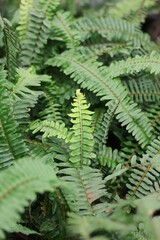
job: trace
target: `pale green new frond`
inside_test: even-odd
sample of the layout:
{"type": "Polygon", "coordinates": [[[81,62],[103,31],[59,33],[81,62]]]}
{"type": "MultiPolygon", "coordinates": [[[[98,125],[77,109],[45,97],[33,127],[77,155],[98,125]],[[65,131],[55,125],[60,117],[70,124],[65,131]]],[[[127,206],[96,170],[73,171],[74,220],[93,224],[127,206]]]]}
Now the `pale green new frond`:
{"type": "Polygon", "coordinates": [[[93,114],[92,112],[88,110],[89,106],[86,101],[84,95],[79,91],[81,90],[77,90],[76,93],[76,97],[72,105],[72,113],[68,115],[71,117],[71,121],[73,124],[72,131],[73,135],[70,142],[70,151],[71,149],[70,156],[70,160],[74,165],[76,167],[81,167],[84,165],[89,165],[90,161],[91,158],[94,157],[93,152],[94,141],[93,138],[93,130],[91,124],[92,124],[92,120],[91,115],[93,114]]]}
{"type": "Polygon", "coordinates": [[[71,26],[72,20],[71,16],[69,12],[59,12],[61,11],[57,12],[52,21],[52,29],[53,33],[51,36],[52,39],[57,39],[57,38],[61,40],[62,41],[64,41],[68,49],[69,48],[73,48],[79,45],[80,35],[79,37],[78,31],[74,30],[71,26]]]}
{"type": "MultiPolygon", "coordinates": [[[[131,101],[129,97],[127,97],[127,90],[119,79],[114,79],[114,82],[108,73],[108,68],[104,67],[100,67],[102,64],[94,61],[81,62],[81,56],[71,56],[74,55],[70,52],[65,52],[65,53],[54,58],[49,60],[48,64],[62,67],[65,74],[69,75],[79,84],[84,88],[89,90],[93,92],[98,96],[104,101],[106,102],[110,100],[114,100],[115,104],[118,104],[118,106],[115,113],[116,117],[122,126],[126,126],[127,131],[133,135],[140,144],[145,145],[150,142],[151,133],[152,129],[150,125],[147,117],[142,113],[140,109],[138,109],[136,104],[131,101]]],[[[112,69],[113,73],[116,72],[116,68],[112,69]]]]}
{"type": "Polygon", "coordinates": [[[1,211],[0,220],[0,239],[4,238],[4,231],[8,232],[12,231],[12,224],[17,222],[20,218],[20,214],[23,212],[25,207],[29,204],[29,200],[34,200],[36,197],[36,193],[42,193],[45,191],[54,191],[59,184],[59,182],[56,176],[54,171],[51,166],[45,164],[38,159],[33,160],[29,158],[24,158],[26,159],[21,159],[8,169],[1,173],[0,180],[1,184],[3,182],[0,187],[0,213],[1,211]]]}

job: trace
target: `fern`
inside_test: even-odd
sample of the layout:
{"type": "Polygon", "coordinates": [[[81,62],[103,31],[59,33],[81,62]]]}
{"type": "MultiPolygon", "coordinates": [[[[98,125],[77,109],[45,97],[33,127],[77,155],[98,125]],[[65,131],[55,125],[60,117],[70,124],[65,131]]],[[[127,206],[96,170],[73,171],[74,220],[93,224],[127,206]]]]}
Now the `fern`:
{"type": "Polygon", "coordinates": [[[94,61],[88,61],[83,64],[79,59],[81,57],[68,57],[68,53],[58,56],[54,60],[50,59],[47,64],[60,66],[64,68],[64,72],[68,75],[70,74],[73,79],[84,88],[86,88],[92,91],[97,95],[101,97],[101,99],[106,101],[110,100],[114,100],[117,105],[119,103],[115,113],[116,117],[123,126],[127,125],[126,129],[133,134],[140,144],[145,145],[148,143],[151,136],[151,128],[149,125],[148,120],[137,107],[135,103],[131,102],[129,98],[126,97],[127,93],[126,89],[122,85],[119,79],[115,79],[113,83],[108,74],[107,68],[103,67],[100,67],[98,63],[94,61]],[[105,80],[107,75],[107,81],[105,80]]]}
{"type": "Polygon", "coordinates": [[[38,159],[33,161],[32,159],[26,158],[25,160],[21,159],[13,166],[6,170],[1,174],[0,181],[4,181],[6,185],[1,185],[0,192],[0,199],[1,203],[0,208],[1,213],[0,222],[1,229],[0,230],[0,235],[1,239],[4,238],[4,231],[11,231],[13,222],[17,222],[20,218],[20,214],[28,204],[28,200],[34,200],[36,196],[35,193],[41,193],[45,191],[54,191],[59,184],[59,182],[55,175],[55,174],[52,168],[39,161],[38,159]]]}

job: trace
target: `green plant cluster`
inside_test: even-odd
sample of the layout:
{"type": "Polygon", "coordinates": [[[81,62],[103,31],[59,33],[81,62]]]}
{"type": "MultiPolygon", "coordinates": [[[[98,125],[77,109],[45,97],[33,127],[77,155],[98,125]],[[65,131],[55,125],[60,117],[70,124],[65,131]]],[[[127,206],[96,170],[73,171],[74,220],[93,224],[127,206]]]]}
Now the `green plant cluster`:
{"type": "MultiPolygon", "coordinates": [[[[141,27],[148,12],[156,6],[156,2],[152,0],[79,1],[69,0],[21,0],[18,8],[15,0],[15,10],[11,13],[5,9],[7,18],[3,15],[0,19],[0,166],[0,239],[75,240],[160,240],[160,144],[160,49],[159,45],[151,41],[149,35],[142,32],[141,27]]],[[[8,1],[8,6],[14,8],[8,1]]]]}

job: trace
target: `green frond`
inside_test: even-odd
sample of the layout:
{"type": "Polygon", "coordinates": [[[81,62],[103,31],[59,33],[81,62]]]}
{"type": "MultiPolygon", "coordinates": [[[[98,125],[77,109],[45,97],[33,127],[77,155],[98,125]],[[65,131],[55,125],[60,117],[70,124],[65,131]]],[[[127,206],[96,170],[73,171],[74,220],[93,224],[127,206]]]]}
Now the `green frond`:
{"type": "Polygon", "coordinates": [[[131,174],[129,178],[129,182],[126,185],[129,190],[128,194],[132,197],[142,197],[149,194],[153,192],[158,192],[160,189],[159,181],[160,173],[160,169],[158,161],[159,161],[160,147],[160,139],[158,136],[157,138],[153,140],[151,144],[147,149],[146,154],[143,155],[141,159],[140,158],[138,163],[136,159],[132,163],[133,166],[137,164],[137,167],[133,168],[131,174]]]}
{"type": "MultiPolygon", "coordinates": [[[[104,215],[97,215],[93,217],[89,216],[81,216],[71,213],[73,214],[69,214],[68,225],[68,234],[70,237],[75,236],[79,236],[83,240],[101,240],[122,239],[131,239],[135,240],[135,238],[132,238],[132,233],[133,235],[135,230],[133,222],[131,224],[131,220],[130,218],[130,222],[116,221],[117,220],[104,215]]],[[[124,216],[123,219],[124,221],[124,216]]]]}
{"type": "Polygon", "coordinates": [[[60,0],[53,0],[55,1],[47,0],[38,0],[38,1],[36,0],[35,3],[36,5],[37,3],[37,7],[46,14],[46,17],[50,20],[52,20],[56,9],[60,3],[60,0]]]}
{"type": "Polygon", "coordinates": [[[116,18],[121,19],[123,18],[128,20],[136,25],[141,23],[144,22],[145,14],[144,12],[148,9],[149,9],[154,5],[155,1],[153,0],[147,0],[145,1],[141,0],[137,0],[130,2],[126,0],[121,0],[123,1],[118,1],[114,6],[109,8],[107,12],[107,14],[108,14],[115,17],[116,18]]]}
{"type": "MultiPolygon", "coordinates": [[[[73,167],[68,166],[64,168],[64,166],[63,162],[62,165],[63,169],[60,170],[61,178],[64,181],[73,189],[73,194],[67,192],[67,191],[63,190],[64,195],[69,206],[71,211],[76,212],[81,215],[93,215],[104,212],[106,209],[107,203],[105,203],[101,202],[100,198],[106,194],[105,191],[105,187],[104,180],[102,180],[102,175],[98,169],[94,169],[90,167],[84,165],[82,169],[78,169],[73,167]]],[[[66,163],[65,163],[66,166],[68,164],[66,163]]]]}
{"type": "MultiPolygon", "coordinates": [[[[58,56],[53,59],[48,60],[48,64],[57,66],[62,67],[65,74],[70,76],[79,84],[84,88],[94,92],[97,96],[101,97],[101,101],[105,101],[114,100],[115,104],[118,104],[118,106],[115,113],[116,117],[122,126],[126,126],[127,131],[133,135],[140,144],[145,145],[149,143],[151,138],[152,132],[151,134],[152,129],[146,116],[142,113],[140,109],[138,109],[136,104],[131,101],[127,95],[128,94],[126,89],[123,85],[119,79],[112,80],[108,72],[108,68],[104,67],[100,67],[101,64],[94,61],[88,61],[84,63],[81,62],[81,56],[74,56],[73,58],[70,52],[66,52],[63,54],[58,56]]],[[[112,73],[116,72],[114,67],[114,71],[112,68],[112,73]]]]}
{"type": "Polygon", "coordinates": [[[72,21],[72,20],[71,16],[69,12],[59,12],[61,11],[57,12],[52,21],[52,29],[53,33],[51,36],[52,39],[57,39],[57,38],[62,41],[64,41],[68,49],[69,48],[74,48],[78,46],[79,44],[80,37],[78,33],[79,32],[75,30],[71,27],[72,21]],[[52,36],[53,34],[53,38],[52,36]]]}
{"type": "Polygon", "coordinates": [[[0,169],[8,166],[12,164],[14,160],[16,160],[26,155],[28,150],[23,139],[21,134],[18,129],[18,123],[15,119],[12,112],[12,104],[11,99],[8,98],[8,94],[9,94],[6,86],[7,82],[6,78],[5,80],[5,75],[3,71],[1,71],[0,76],[1,74],[0,85],[0,110],[1,108],[0,115],[0,169]]]}
{"type": "Polygon", "coordinates": [[[119,163],[123,163],[124,161],[120,155],[117,149],[113,150],[112,149],[111,147],[107,147],[104,145],[103,145],[100,150],[98,157],[97,157],[100,164],[102,166],[106,168],[108,172],[110,172],[114,170],[115,168],[116,170],[116,168],[119,163]]]}
{"type": "Polygon", "coordinates": [[[12,224],[17,222],[20,218],[20,214],[23,212],[25,207],[29,204],[29,200],[33,200],[37,197],[35,193],[41,193],[45,191],[54,191],[59,184],[59,182],[51,166],[45,164],[38,159],[33,160],[29,158],[24,158],[26,159],[21,159],[8,169],[3,172],[0,177],[0,182],[5,182],[0,187],[0,210],[1,214],[0,219],[0,235],[1,239],[4,238],[4,231],[12,231],[12,224]]]}
{"type": "Polygon", "coordinates": [[[20,15],[19,26],[17,28],[18,34],[19,32],[19,38],[21,42],[25,37],[26,37],[28,25],[29,22],[30,12],[32,8],[32,4],[34,0],[21,0],[20,5],[20,15]]]}
{"type": "Polygon", "coordinates": [[[108,40],[109,41],[118,41],[130,42],[132,43],[134,47],[140,48],[143,46],[144,49],[150,52],[154,50],[152,49],[158,50],[156,44],[152,43],[148,35],[147,34],[143,34],[139,29],[132,24],[125,20],[120,19],[116,19],[112,17],[109,17],[95,16],[93,17],[84,17],[79,19],[73,24],[74,28],[78,31],[81,37],[81,41],[83,42],[87,39],[91,37],[93,33],[98,33],[102,37],[108,40]]]}
{"type": "Polygon", "coordinates": [[[155,135],[159,136],[157,135],[159,135],[160,127],[160,106],[159,104],[157,105],[150,103],[152,104],[146,104],[148,105],[144,106],[144,109],[148,118],[149,118],[151,126],[155,127],[154,128],[154,131],[155,135]]]}
{"type": "Polygon", "coordinates": [[[138,73],[142,71],[146,71],[156,75],[160,73],[160,55],[154,52],[153,51],[150,55],[138,56],[137,54],[137,56],[133,58],[129,58],[126,60],[119,61],[112,63],[111,64],[107,69],[107,73],[110,78],[115,78],[122,75],[125,75],[138,73]]]}
{"type": "Polygon", "coordinates": [[[111,124],[117,108],[119,104],[118,102],[116,105],[114,101],[110,101],[107,105],[108,108],[106,112],[103,117],[100,127],[99,127],[97,132],[95,132],[95,146],[96,148],[96,144],[99,151],[100,151],[103,145],[107,145],[106,144],[108,137],[108,135],[110,127],[111,124]]]}
{"type": "Polygon", "coordinates": [[[68,115],[71,117],[71,122],[73,123],[72,132],[73,133],[72,137],[70,141],[70,151],[71,149],[70,156],[70,160],[74,165],[76,167],[81,167],[84,165],[89,165],[90,163],[90,159],[94,157],[93,150],[94,142],[93,137],[92,120],[91,115],[93,114],[92,112],[88,110],[89,106],[86,101],[84,95],[79,91],[81,90],[77,90],[76,93],[76,97],[73,104],[72,113],[68,115]]]}
{"type": "Polygon", "coordinates": [[[31,2],[27,2],[30,4],[25,5],[23,10],[23,6],[24,4],[22,0],[21,5],[22,5],[21,10],[22,14],[21,12],[20,24],[18,27],[20,37],[21,52],[20,59],[22,66],[29,66],[32,64],[40,64],[42,60],[41,57],[44,47],[48,40],[51,28],[51,20],[54,16],[55,10],[58,5],[60,1],[59,0],[53,1],[48,0],[46,1],[42,0],[38,1],[34,0],[31,6],[31,2]],[[23,16],[24,13],[25,19],[23,16]],[[28,14],[29,11],[29,16],[28,14]]]}
{"type": "MultiPolygon", "coordinates": [[[[32,73],[31,69],[27,70],[20,68],[22,69],[17,69],[17,81],[16,83],[12,85],[12,88],[9,94],[9,97],[14,99],[17,100],[22,99],[26,99],[29,101],[34,102],[34,98],[37,99],[37,95],[38,95],[42,92],[32,90],[31,88],[40,86],[42,81],[47,82],[45,81],[50,81],[50,77],[46,75],[37,75],[33,73],[32,73]]],[[[30,102],[29,105],[31,105],[30,102]]]]}
{"type": "Polygon", "coordinates": [[[153,103],[154,102],[159,102],[160,100],[160,86],[159,81],[155,81],[157,80],[151,76],[145,75],[143,72],[143,75],[135,78],[130,78],[123,81],[129,92],[129,96],[136,102],[142,103],[149,102],[153,103]]]}
{"type": "Polygon", "coordinates": [[[30,130],[32,130],[33,134],[34,134],[40,131],[41,132],[43,133],[43,138],[54,137],[55,137],[69,141],[68,138],[70,138],[70,134],[68,132],[67,128],[66,128],[64,123],[55,122],[47,120],[41,121],[37,120],[33,122],[32,122],[30,126],[30,130]]]}
{"type": "Polygon", "coordinates": [[[13,81],[16,74],[16,68],[17,68],[19,64],[18,63],[18,57],[19,45],[17,37],[15,32],[12,27],[10,23],[7,19],[3,18],[0,17],[0,26],[2,29],[3,33],[3,37],[5,49],[6,55],[6,63],[5,63],[8,73],[8,80],[13,81]]]}

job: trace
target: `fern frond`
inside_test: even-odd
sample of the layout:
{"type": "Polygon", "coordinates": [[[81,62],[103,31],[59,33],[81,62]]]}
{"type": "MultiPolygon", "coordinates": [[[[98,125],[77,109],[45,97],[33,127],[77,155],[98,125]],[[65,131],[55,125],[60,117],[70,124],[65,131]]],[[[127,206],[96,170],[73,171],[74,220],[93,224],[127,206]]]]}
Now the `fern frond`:
{"type": "Polygon", "coordinates": [[[107,104],[108,108],[106,113],[105,113],[103,118],[102,121],[101,125],[98,130],[95,134],[95,144],[96,142],[95,146],[97,143],[98,150],[100,151],[103,145],[106,145],[106,142],[108,138],[108,134],[109,130],[111,124],[117,108],[119,104],[118,102],[116,105],[114,101],[111,101],[107,104]]]}
{"type": "Polygon", "coordinates": [[[114,170],[119,163],[123,163],[124,160],[121,157],[117,149],[113,150],[111,149],[113,148],[107,147],[104,145],[103,145],[99,153],[98,157],[97,157],[99,162],[101,166],[106,167],[109,172],[114,170]]]}
{"type": "Polygon", "coordinates": [[[72,113],[68,115],[71,117],[71,121],[73,125],[72,129],[73,135],[70,142],[70,149],[71,151],[70,156],[70,160],[74,165],[76,167],[81,167],[84,165],[88,165],[90,162],[90,158],[94,157],[93,153],[93,147],[94,143],[93,138],[93,131],[91,125],[91,118],[92,112],[88,110],[89,106],[86,101],[84,95],[79,91],[81,90],[77,90],[76,93],[76,97],[73,104],[72,113]]]}
{"type": "MultiPolygon", "coordinates": [[[[91,168],[92,167],[85,166],[84,165],[82,169],[78,169],[73,167],[68,166],[64,168],[64,166],[63,162],[62,165],[63,169],[60,170],[61,178],[64,181],[73,189],[74,194],[68,194],[68,192],[64,191],[64,195],[69,206],[72,211],[75,212],[79,213],[81,215],[92,215],[104,212],[106,208],[107,204],[108,203],[101,203],[100,198],[106,194],[105,189],[104,180],[102,180],[102,175],[99,170],[91,168]]],[[[66,166],[68,164],[66,163],[65,163],[66,166]]]]}
{"type": "Polygon", "coordinates": [[[160,170],[159,165],[160,164],[156,165],[155,160],[157,161],[159,159],[160,149],[160,138],[158,137],[152,141],[151,145],[149,146],[148,147],[146,152],[139,161],[140,163],[138,168],[133,168],[133,170],[129,178],[129,183],[126,184],[127,188],[129,189],[129,193],[128,194],[132,197],[136,196],[137,197],[141,197],[153,192],[158,191],[159,191],[160,187],[159,180],[160,174],[160,170]]]}
{"type": "Polygon", "coordinates": [[[91,37],[93,33],[97,33],[101,36],[109,41],[114,41],[116,38],[116,41],[132,42],[133,46],[134,46],[140,49],[142,45],[144,49],[150,52],[154,49],[158,49],[156,45],[157,44],[152,43],[150,40],[149,36],[146,34],[144,34],[137,28],[132,24],[127,21],[119,19],[115,19],[111,17],[103,17],[99,16],[95,17],[88,17],[81,18],[74,23],[74,27],[79,33],[81,37],[81,41],[83,42],[87,39],[91,37]]]}
{"type": "Polygon", "coordinates": [[[109,66],[107,71],[110,78],[115,78],[122,75],[125,75],[138,73],[142,71],[146,71],[156,75],[160,73],[160,55],[159,55],[154,52],[153,51],[150,55],[138,56],[137,54],[137,56],[133,58],[129,58],[126,60],[118,61],[114,63],[110,63],[112,64],[109,66]]]}
{"type": "Polygon", "coordinates": [[[19,38],[21,42],[25,37],[26,37],[28,25],[30,13],[30,11],[32,8],[32,4],[34,0],[21,0],[20,5],[20,14],[19,27],[18,25],[17,30],[19,33],[19,38]]]}
{"type": "MultiPolygon", "coordinates": [[[[33,1],[32,7],[30,10],[30,5],[27,6],[27,10],[25,9],[24,13],[26,16],[26,12],[30,12],[26,19],[23,19],[23,10],[20,21],[20,25],[18,28],[20,36],[24,34],[23,26],[27,26],[28,27],[25,29],[25,36],[24,40],[23,37],[20,42],[22,51],[20,56],[20,60],[22,64],[22,66],[29,66],[32,64],[40,64],[42,60],[40,56],[41,56],[43,50],[45,45],[47,42],[51,28],[51,19],[53,18],[55,9],[58,5],[59,4],[59,0],[54,1],[46,0],[48,1],[41,0],[39,1],[33,1]]],[[[23,6],[23,1],[22,4],[23,6]]]]}
{"type": "Polygon", "coordinates": [[[0,164],[0,168],[6,167],[12,164],[14,160],[16,160],[19,158],[23,157],[27,154],[28,150],[25,144],[21,134],[18,129],[18,124],[16,120],[14,118],[12,112],[12,104],[11,99],[8,98],[9,92],[8,92],[6,84],[7,82],[5,78],[5,74],[1,70],[0,89],[0,110],[1,108],[0,115],[0,164]]]}
{"type": "Polygon", "coordinates": [[[52,137],[56,137],[68,141],[68,138],[70,138],[70,134],[68,132],[67,128],[66,128],[64,123],[55,122],[46,120],[42,121],[37,120],[33,122],[32,122],[30,126],[30,128],[33,132],[33,134],[37,133],[38,131],[43,132],[43,137],[45,138],[52,137]]]}
{"type": "Polygon", "coordinates": [[[6,19],[0,17],[0,25],[2,29],[4,38],[4,42],[6,54],[6,66],[8,73],[8,78],[10,81],[13,80],[16,74],[16,68],[17,68],[19,64],[18,63],[18,59],[19,45],[18,40],[16,34],[11,25],[9,21],[6,19]]]}
{"type": "Polygon", "coordinates": [[[46,15],[46,17],[50,20],[54,19],[53,18],[53,14],[54,15],[56,9],[60,2],[60,0],[53,0],[55,1],[47,0],[41,0],[37,2],[37,7],[43,11],[46,15]]]}
{"type": "Polygon", "coordinates": [[[153,6],[155,2],[154,0],[147,0],[145,1],[141,0],[137,0],[130,2],[126,0],[121,0],[123,1],[118,1],[115,5],[114,3],[114,7],[110,7],[107,12],[107,14],[108,14],[115,17],[119,19],[121,19],[123,18],[128,20],[134,24],[138,25],[143,22],[144,22],[145,15],[145,11],[153,6]],[[124,7],[125,5],[125,9],[124,7]]]}
{"type": "Polygon", "coordinates": [[[158,81],[150,76],[143,74],[143,76],[141,76],[135,79],[134,78],[130,78],[123,81],[124,84],[126,85],[129,92],[129,95],[134,101],[142,103],[147,102],[159,102],[160,98],[160,85],[158,81]]]}
{"type": "Polygon", "coordinates": [[[80,37],[78,33],[79,32],[71,28],[72,19],[69,12],[60,12],[60,11],[56,13],[52,22],[53,39],[59,38],[66,43],[67,48],[74,48],[78,46],[79,44],[80,37]]]}
{"type": "Polygon", "coordinates": [[[0,220],[0,234],[1,240],[4,236],[4,231],[12,231],[12,224],[20,220],[20,215],[24,210],[25,207],[29,204],[29,200],[34,200],[36,197],[35,193],[41,193],[45,191],[54,191],[59,184],[59,182],[52,168],[37,159],[33,160],[29,158],[21,159],[8,169],[3,172],[0,177],[0,182],[4,182],[6,184],[1,184],[0,189],[0,209],[1,213],[0,220]]]}
{"type": "MultiPolygon", "coordinates": [[[[81,62],[81,56],[75,56],[73,57],[69,55],[69,52],[68,52],[49,60],[48,64],[62,67],[64,69],[64,73],[71,76],[75,81],[83,87],[95,93],[96,95],[101,97],[101,100],[107,101],[110,100],[114,100],[116,105],[119,103],[115,113],[116,117],[122,126],[126,126],[127,131],[133,135],[140,144],[145,145],[149,143],[151,138],[152,132],[151,134],[152,129],[150,125],[146,116],[142,113],[140,109],[138,109],[136,104],[131,101],[127,96],[127,92],[119,79],[114,79],[114,82],[111,78],[106,67],[100,67],[101,64],[94,61],[88,61],[84,63],[81,62]]],[[[112,69],[114,74],[116,68],[112,69]]]]}

